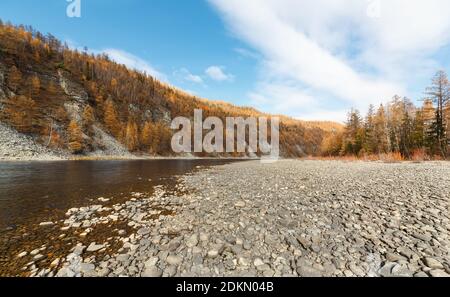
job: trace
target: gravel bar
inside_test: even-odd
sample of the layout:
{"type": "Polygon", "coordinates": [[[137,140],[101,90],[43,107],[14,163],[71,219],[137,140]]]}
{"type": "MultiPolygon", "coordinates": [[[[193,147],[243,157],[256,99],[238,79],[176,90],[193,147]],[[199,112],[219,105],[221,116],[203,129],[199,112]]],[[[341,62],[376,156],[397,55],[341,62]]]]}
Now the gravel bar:
{"type": "MultiPolygon", "coordinates": [[[[39,262],[49,263],[45,251],[31,251],[32,258],[23,269],[28,270],[31,276],[144,276],[148,277],[197,276],[275,276],[296,277],[329,276],[350,277],[357,276],[450,277],[450,162],[400,163],[283,160],[272,164],[263,164],[258,161],[239,162],[205,169],[180,178],[176,193],[159,189],[150,197],[135,192],[129,201],[105,206],[106,198],[97,205],[67,211],[67,219],[60,222],[43,222],[42,228],[53,228],[85,237],[98,226],[107,224],[126,225],[130,230],[111,230],[112,235],[101,242],[79,243],[73,247],[70,254],[51,261],[51,265],[43,266],[39,262]]],[[[30,257],[30,251],[23,251],[17,257],[30,257]]]]}

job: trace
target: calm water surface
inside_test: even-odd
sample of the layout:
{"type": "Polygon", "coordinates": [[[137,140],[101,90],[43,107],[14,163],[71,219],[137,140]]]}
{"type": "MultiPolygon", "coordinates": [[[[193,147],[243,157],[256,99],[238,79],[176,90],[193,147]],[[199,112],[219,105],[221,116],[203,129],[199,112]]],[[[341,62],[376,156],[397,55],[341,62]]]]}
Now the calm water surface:
{"type": "Polygon", "coordinates": [[[20,162],[16,163],[0,162],[0,228],[14,227],[30,220],[45,218],[45,214],[58,210],[65,211],[70,208],[88,205],[94,199],[101,197],[114,197],[122,195],[127,195],[131,192],[151,192],[154,185],[175,185],[176,177],[194,170],[199,166],[213,166],[231,162],[223,160],[134,160],[132,161],[76,161],[54,162],[20,162]]]}

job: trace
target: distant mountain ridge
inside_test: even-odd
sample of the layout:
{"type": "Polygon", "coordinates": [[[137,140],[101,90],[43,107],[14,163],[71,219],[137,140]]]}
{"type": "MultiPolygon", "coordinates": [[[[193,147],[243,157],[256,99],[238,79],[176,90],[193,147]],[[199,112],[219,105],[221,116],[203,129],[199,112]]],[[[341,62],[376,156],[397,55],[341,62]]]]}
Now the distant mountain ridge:
{"type": "MultiPolygon", "coordinates": [[[[105,142],[105,134],[116,140],[114,147],[121,146],[136,155],[173,155],[169,145],[173,131],[169,129],[171,119],[179,116],[192,117],[195,109],[202,109],[204,117],[215,116],[223,119],[230,117],[269,116],[250,107],[240,107],[220,101],[212,101],[195,97],[144,74],[111,61],[107,55],[94,55],[69,49],[50,34],[45,36],[29,27],[4,24],[0,20],[0,121],[22,133],[33,137],[35,141],[49,148],[68,151],[74,154],[88,155],[111,154],[111,139],[105,142]]],[[[299,121],[288,117],[282,117],[280,129],[280,146],[282,157],[297,157],[319,154],[323,138],[342,126],[336,123],[299,121]]],[[[243,157],[247,154],[221,154],[222,157],[243,157]]],[[[203,153],[193,154],[200,157],[209,156],[203,153]]]]}

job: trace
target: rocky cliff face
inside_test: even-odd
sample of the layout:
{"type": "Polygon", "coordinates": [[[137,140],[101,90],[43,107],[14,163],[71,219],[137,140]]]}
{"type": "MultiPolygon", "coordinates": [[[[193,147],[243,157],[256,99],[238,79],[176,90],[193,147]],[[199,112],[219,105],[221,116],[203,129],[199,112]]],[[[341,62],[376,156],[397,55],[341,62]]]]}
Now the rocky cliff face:
{"type": "Polygon", "coordinates": [[[5,68],[1,62],[0,65],[0,111],[2,107],[1,101],[5,100],[6,99],[5,86],[6,81],[5,76],[5,68]]]}
{"type": "MultiPolygon", "coordinates": [[[[66,149],[62,148],[58,149],[50,148],[47,143],[42,143],[36,135],[27,135],[20,133],[6,123],[0,122],[0,160],[62,160],[72,157],[71,153],[66,149]]],[[[67,114],[69,121],[73,120],[82,126],[82,114],[84,109],[88,104],[89,96],[82,86],[66,77],[63,71],[58,71],[58,81],[53,77],[47,77],[48,80],[53,80],[58,83],[66,96],[63,104],[64,110],[67,114]]],[[[85,141],[91,144],[93,150],[86,152],[85,156],[98,157],[119,157],[134,158],[133,154],[129,153],[127,149],[99,125],[94,125],[92,135],[82,134],[85,141]]],[[[5,102],[16,95],[6,85],[7,68],[0,62],[0,112],[4,108],[5,102]]],[[[58,122],[52,121],[51,130],[58,131],[65,130],[58,122]]],[[[37,72],[32,75],[38,75],[37,72]]]]}

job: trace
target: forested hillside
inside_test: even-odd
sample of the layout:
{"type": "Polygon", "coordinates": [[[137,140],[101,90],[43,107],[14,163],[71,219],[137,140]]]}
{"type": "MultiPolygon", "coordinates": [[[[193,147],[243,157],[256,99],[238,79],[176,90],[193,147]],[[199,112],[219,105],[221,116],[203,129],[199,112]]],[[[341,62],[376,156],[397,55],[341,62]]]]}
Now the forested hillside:
{"type": "MultiPolygon", "coordinates": [[[[251,108],[238,107],[228,104],[200,99],[158,81],[146,74],[129,69],[112,61],[105,55],[95,55],[70,49],[51,35],[43,35],[29,27],[0,23],[0,120],[21,133],[33,136],[35,140],[46,147],[69,150],[72,154],[86,154],[97,151],[107,150],[108,137],[124,146],[129,151],[137,154],[154,155],[171,155],[170,142],[173,131],[168,128],[172,119],[178,116],[193,117],[194,109],[202,109],[204,117],[217,116],[223,119],[230,116],[258,116],[263,114],[251,108]]],[[[288,157],[293,157],[320,154],[321,145],[324,138],[340,129],[340,125],[332,123],[313,123],[298,121],[282,116],[280,129],[281,155],[288,157]]]]}
{"type": "Polygon", "coordinates": [[[325,138],[323,145],[323,154],[330,156],[367,156],[392,155],[397,159],[447,159],[450,155],[450,85],[447,75],[444,71],[438,71],[431,81],[430,87],[425,90],[422,106],[416,107],[411,100],[405,97],[394,96],[386,105],[381,105],[377,108],[370,106],[367,115],[363,118],[358,110],[352,110],[349,114],[347,123],[344,131],[332,134],[325,138]]]}

